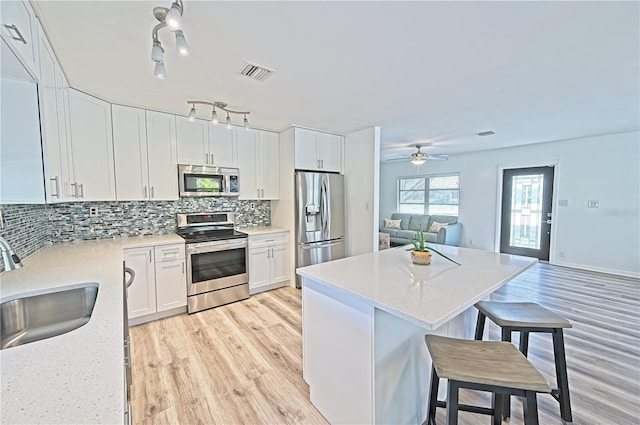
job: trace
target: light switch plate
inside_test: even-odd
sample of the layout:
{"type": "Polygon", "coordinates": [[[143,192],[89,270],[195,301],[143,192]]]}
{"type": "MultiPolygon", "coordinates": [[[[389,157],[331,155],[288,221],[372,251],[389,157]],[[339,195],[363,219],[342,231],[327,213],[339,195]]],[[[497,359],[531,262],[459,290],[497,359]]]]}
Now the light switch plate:
{"type": "Polygon", "coordinates": [[[561,206],[569,206],[569,200],[566,199],[562,199],[558,201],[558,205],[561,206]]]}
{"type": "Polygon", "coordinates": [[[588,208],[598,208],[599,206],[599,201],[595,200],[590,200],[586,202],[588,203],[587,204],[588,208]]]}

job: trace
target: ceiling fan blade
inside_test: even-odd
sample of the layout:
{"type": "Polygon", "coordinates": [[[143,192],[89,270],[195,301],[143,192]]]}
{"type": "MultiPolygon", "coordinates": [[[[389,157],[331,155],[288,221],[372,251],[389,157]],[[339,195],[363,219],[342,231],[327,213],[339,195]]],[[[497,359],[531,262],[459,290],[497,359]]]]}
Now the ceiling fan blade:
{"type": "Polygon", "coordinates": [[[429,154],[427,159],[430,160],[448,160],[448,155],[444,154],[429,154]]]}

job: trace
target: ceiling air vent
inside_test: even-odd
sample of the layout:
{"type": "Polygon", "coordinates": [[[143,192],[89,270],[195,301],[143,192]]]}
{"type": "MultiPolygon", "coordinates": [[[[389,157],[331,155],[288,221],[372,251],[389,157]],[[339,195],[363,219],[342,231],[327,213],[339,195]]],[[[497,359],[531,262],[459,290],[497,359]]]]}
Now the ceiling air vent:
{"type": "Polygon", "coordinates": [[[491,130],[487,131],[485,131],[483,132],[477,133],[478,136],[490,136],[495,134],[495,132],[491,130]]]}
{"type": "Polygon", "coordinates": [[[243,63],[238,72],[240,74],[255,80],[262,82],[266,81],[275,71],[271,69],[258,65],[247,62],[243,63]]]}

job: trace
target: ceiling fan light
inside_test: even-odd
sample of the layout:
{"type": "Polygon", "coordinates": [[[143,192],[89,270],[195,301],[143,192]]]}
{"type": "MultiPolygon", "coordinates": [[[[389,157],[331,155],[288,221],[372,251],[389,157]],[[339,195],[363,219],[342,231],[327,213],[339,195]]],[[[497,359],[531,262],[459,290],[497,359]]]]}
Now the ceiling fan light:
{"type": "Polygon", "coordinates": [[[410,162],[415,165],[421,165],[425,163],[426,161],[427,160],[423,157],[414,157],[410,162]]]}
{"type": "Polygon", "coordinates": [[[165,19],[166,24],[171,28],[176,29],[180,29],[182,26],[181,18],[182,14],[182,9],[178,3],[174,2],[169,10],[165,19]]]}
{"type": "Polygon", "coordinates": [[[231,129],[232,128],[231,121],[229,114],[230,113],[227,113],[226,122],[226,127],[227,129],[231,129]]]}
{"type": "Polygon", "coordinates": [[[166,77],[166,73],[165,69],[164,64],[163,62],[156,62],[155,64],[154,71],[154,75],[159,79],[165,79],[166,77]]]}
{"type": "Polygon", "coordinates": [[[164,50],[160,42],[156,40],[154,40],[151,55],[151,59],[155,62],[164,62],[164,50]]]}
{"type": "Polygon", "coordinates": [[[249,130],[250,126],[249,128],[249,123],[247,118],[245,114],[244,119],[244,128],[245,130],[249,130]]]}
{"type": "Polygon", "coordinates": [[[182,30],[177,30],[175,31],[176,41],[176,47],[178,52],[181,56],[185,56],[189,54],[189,50],[188,45],[185,38],[182,30]]]}
{"type": "Polygon", "coordinates": [[[195,121],[196,111],[195,105],[192,105],[192,107],[188,115],[188,120],[192,122],[194,122],[195,121]]]}
{"type": "Polygon", "coordinates": [[[212,117],[211,120],[212,124],[217,125],[219,121],[218,120],[217,113],[214,106],[212,113],[212,117]]]}

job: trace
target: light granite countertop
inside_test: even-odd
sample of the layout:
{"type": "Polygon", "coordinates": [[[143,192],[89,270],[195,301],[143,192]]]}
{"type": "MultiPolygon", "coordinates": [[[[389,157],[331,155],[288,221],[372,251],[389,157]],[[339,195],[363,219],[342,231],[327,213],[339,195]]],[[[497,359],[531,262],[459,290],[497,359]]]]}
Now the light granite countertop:
{"type": "Polygon", "coordinates": [[[2,302],[21,297],[81,285],[87,282],[97,282],[99,286],[96,303],[90,321],[85,325],[66,334],[0,351],[1,397],[0,421],[4,424],[118,424],[124,423],[123,308],[123,248],[183,243],[183,238],[173,234],[169,235],[130,238],[114,240],[84,241],[46,247],[23,260],[23,268],[0,274],[0,297],[2,302]]]}
{"type": "Polygon", "coordinates": [[[271,226],[258,226],[254,227],[242,227],[237,229],[237,230],[250,236],[266,234],[285,232],[289,231],[289,229],[271,226]]]}
{"type": "Polygon", "coordinates": [[[427,329],[436,329],[475,304],[536,263],[537,259],[480,250],[439,245],[434,247],[463,265],[459,266],[435,254],[432,255],[432,264],[425,266],[412,264],[407,246],[389,249],[305,267],[297,269],[297,273],[303,277],[336,289],[340,292],[366,300],[376,307],[427,329]]]}

